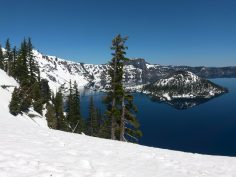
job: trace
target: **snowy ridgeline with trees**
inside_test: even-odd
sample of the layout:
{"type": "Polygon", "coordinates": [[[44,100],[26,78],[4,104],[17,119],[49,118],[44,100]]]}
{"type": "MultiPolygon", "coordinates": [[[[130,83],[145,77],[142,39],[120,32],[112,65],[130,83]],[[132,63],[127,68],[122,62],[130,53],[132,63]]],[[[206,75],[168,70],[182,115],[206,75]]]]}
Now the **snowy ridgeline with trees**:
{"type": "Polygon", "coordinates": [[[127,47],[125,45],[127,38],[123,38],[119,35],[113,39],[111,49],[113,50],[112,59],[110,63],[107,77],[111,78],[108,89],[107,96],[101,102],[107,105],[107,109],[103,115],[100,110],[96,108],[93,102],[93,98],[90,99],[90,104],[88,110],[90,115],[86,118],[83,118],[80,113],[80,94],[78,90],[77,82],[69,83],[69,89],[61,85],[56,92],[51,90],[47,80],[40,77],[41,73],[33,52],[33,46],[30,38],[22,42],[19,49],[15,47],[12,49],[8,38],[4,50],[0,45],[0,68],[4,70],[8,75],[13,77],[20,85],[13,90],[11,101],[9,105],[9,110],[12,115],[16,116],[20,114],[27,113],[32,109],[42,116],[46,117],[47,122],[49,127],[53,129],[76,133],[83,133],[87,135],[116,140],[125,141],[138,142],[138,138],[143,135],[139,129],[139,124],[135,116],[137,109],[133,103],[133,96],[126,92],[123,85],[124,81],[123,79],[125,62],[129,61],[125,56],[127,47]]]}
{"type": "MultiPolygon", "coordinates": [[[[9,113],[9,109],[8,105],[11,100],[11,95],[15,87],[20,87],[15,79],[7,75],[7,73],[0,69],[0,149],[0,176],[5,177],[91,177],[183,177],[232,177],[236,176],[236,158],[232,157],[211,156],[180,152],[142,146],[136,144],[114,141],[98,138],[91,137],[84,135],[54,130],[47,127],[47,123],[45,118],[36,112],[30,107],[27,113],[23,112],[15,116],[9,113]]],[[[92,105],[90,108],[94,109],[92,105]]]]}

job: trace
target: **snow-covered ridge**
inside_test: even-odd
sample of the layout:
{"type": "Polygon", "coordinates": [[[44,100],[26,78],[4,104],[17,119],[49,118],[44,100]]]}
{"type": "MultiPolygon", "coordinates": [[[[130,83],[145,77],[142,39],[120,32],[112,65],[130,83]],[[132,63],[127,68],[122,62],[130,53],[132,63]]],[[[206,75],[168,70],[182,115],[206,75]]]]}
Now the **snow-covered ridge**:
{"type": "MultiPolygon", "coordinates": [[[[108,74],[108,70],[109,66],[105,64],[98,65],[94,64],[87,64],[76,62],[70,61],[53,56],[44,55],[36,50],[33,51],[35,57],[35,61],[38,63],[41,73],[41,77],[48,80],[50,88],[55,91],[62,85],[67,85],[71,79],[72,82],[76,81],[80,87],[92,87],[95,89],[101,90],[105,88],[107,83],[109,80],[108,74]]],[[[128,64],[124,66],[126,71],[124,77],[127,85],[135,84],[139,83],[140,85],[143,81],[142,78],[143,70],[132,65],[132,64],[128,64]]]]}
{"type": "MultiPolygon", "coordinates": [[[[203,155],[173,151],[142,146],[134,144],[108,140],[90,137],[83,135],[68,133],[49,129],[41,124],[39,120],[46,122],[43,116],[33,120],[25,114],[15,117],[10,114],[8,108],[9,102],[11,98],[11,94],[14,87],[4,88],[0,87],[0,177],[86,177],[170,177],[207,177],[232,177],[236,176],[236,157],[227,157],[203,155]]],[[[4,71],[0,70],[0,85],[5,85],[18,86],[18,83],[12,78],[7,75],[4,71]]]]}
{"type": "MultiPolygon", "coordinates": [[[[76,62],[71,61],[64,59],[59,58],[55,56],[44,55],[36,50],[34,50],[35,59],[38,63],[40,68],[41,73],[41,77],[49,80],[49,84],[52,90],[56,91],[61,85],[69,83],[70,80],[75,81],[82,87],[86,86],[98,90],[104,90],[106,87],[109,80],[108,74],[108,70],[109,66],[106,64],[97,65],[93,64],[87,64],[76,62]]],[[[188,71],[204,78],[231,77],[236,77],[236,67],[224,67],[220,68],[204,67],[173,66],[163,66],[156,64],[151,64],[147,63],[144,59],[133,59],[126,63],[124,76],[125,86],[133,89],[137,86],[148,84],[160,79],[167,77],[172,73],[176,71],[188,71]]],[[[194,80],[199,78],[193,76],[189,82],[193,82],[194,80]]],[[[164,80],[161,84],[165,84],[164,82],[168,82],[168,80],[164,80]]]]}

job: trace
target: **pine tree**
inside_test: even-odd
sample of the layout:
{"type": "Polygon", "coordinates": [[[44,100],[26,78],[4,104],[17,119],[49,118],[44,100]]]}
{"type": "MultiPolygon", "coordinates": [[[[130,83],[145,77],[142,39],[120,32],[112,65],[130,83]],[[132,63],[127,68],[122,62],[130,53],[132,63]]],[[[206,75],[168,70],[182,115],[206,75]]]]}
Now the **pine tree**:
{"type": "Polygon", "coordinates": [[[15,71],[16,67],[16,63],[18,55],[17,51],[16,46],[15,46],[12,51],[12,61],[13,59],[11,66],[11,74],[15,79],[16,75],[16,69],[15,71]]]}
{"type": "Polygon", "coordinates": [[[77,83],[75,81],[73,87],[73,89],[70,81],[69,97],[68,95],[67,102],[68,102],[67,107],[67,120],[69,124],[71,131],[75,133],[81,133],[84,129],[84,122],[82,118],[81,119],[80,108],[80,95],[78,89],[77,83]]]}
{"type": "Polygon", "coordinates": [[[0,69],[4,69],[4,57],[1,44],[0,45],[0,69]]]}
{"type": "Polygon", "coordinates": [[[21,48],[20,49],[18,58],[16,62],[15,71],[15,76],[16,78],[19,82],[21,86],[25,86],[29,87],[29,86],[34,83],[30,83],[28,68],[27,61],[27,43],[25,39],[24,40],[21,44],[21,48]]]}
{"type": "Polygon", "coordinates": [[[9,76],[11,74],[11,70],[12,58],[12,54],[10,42],[9,37],[6,42],[5,49],[6,49],[5,56],[5,70],[9,76]]]}
{"type": "Polygon", "coordinates": [[[48,80],[44,79],[41,79],[40,82],[41,90],[40,88],[41,92],[41,97],[43,105],[44,104],[48,102],[51,98],[51,93],[50,88],[48,84],[48,80]]]}
{"type": "Polygon", "coordinates": [[[75,120],[77,121],[77,125],[76,129],[74,129],[75,132],[80,133],[84,131],[84,125],[85,127],[84,123],[85,124],[83,119],[81,115],[80,108],[80,93],[78,89],[78,86],[76,82],[75,81],[73,86],[74,92],[74,108],[75,120]]]}
{"type": "Polygon", "coordinates": [[[19,88],[19,97],[21,98],[20,105],[20,111],[23,112],[28,112],[30,105],[31,107],[32,102],[32,98],[30,94],[29,93],[31,90],[32,89],[26,86],[22,87],[21,85],[19,88]]]}
{"type": "Polygon", "coordinates": [[[66,118],[69,124],[69,126],[71,130],[72,132],[73,130],[76,125],[76,123],[74,121],[73,105],[74,104],[73,101],[73,92],[71,82],[70,80],[69,87],[69,94],[67,98],[67,107],[66,111],[67,113],[66,118]]]}
{"type": "Polygon", "coordinates": [[[59,130],[68,131],[68,125],[65,119],[64,113],[63,100],[63,96],[61,92],[61,89],[59,89],[59,90],[56,94],[54,101],[55,111],[57,123],[57,125],[56,129],[59,130]]]}
{"type": "Polygon", "coordinates": [[[118,122],[120,118],[119,104],[120,100],[120,96],[122,93],[122,81],[123,73],[122,60],[124,59],[125,51],[127,48],[124,44],[127,39],[128,38],[122,38],[120,34],[113,39],[111,49],[115,51],[112,54],[113,58],[112,59],[109,65],[110,65],[109,74],[111,79],[110,86],[110,90],[108,94],[107,93],[106,103],[108,104],[107,115],[107,116],[111,118],[111,139],[117,139],[116,133],[117,131],[118,122]]]}
{"type": "Polygon", "coordinates": [[[122,100],[122,115],[120,127],[120,140],[123,141],[127,141],[138,142],[138,137],[139,139],[142,135],[142,132],[139,130],[140,126],[139,122],[138,121],[135,116],[135,114],[137,111],[137,107],[134,105],[133,100],[134,99],[132,95],[130,94],[125,93],[125,96],[122,98],[125,100],[122,100]],[[127,138],[124,137],[126,136],[127,138]],[[125,102],[125,106],[124,104],[125,102]]]}
{"type": "Polygon", "coordinates": [[[35,80],[34,87],[32,89],[32,97],[34,101],[33,102],[33,106],[34,110],[40,114],[42,114],[43,105],[41,96],[41,92],[40,87],[41,89],[40,82],[36,82],[35,80]]]}
{"type": "Polygon", "coordinates": [[[106,111],[107,116],[111,118],[111,139],[120,139],[117,135],[117,127],[119,127],[120,112],[120,108],[121,96],[123,92],[122,82],[123,72],[123,60],[125,59],[124,55],[126,54],[125,51],[128,48],[123,44],[126,42],[127,38],[122,38],[120,34],[113,39],[111,48],[114,52],[112,54],[113,57],[110,63],[109,75],[111,79],[110,86],[110,90],[107,95],[106,100],[107,105],[108,103],[107,113],[106,111]]]}
{"type": "Polygon", "coordinates": [[[55,108],[53,104],[49,103],[47,103],[46,107],[47,111],[45,115],[47,121],[48,127],[53,129],[57,129],[58,125],[56,124],[58,124],[56,116],[55,108]]]}
{"type": "Polygon", "coordinates": [[[21,112],[20,109],[20,101],[19,92],[18,94],[19,90],[16,88],[15,88],[12,94],[12,98],[9,105],[9,110],[11,114],[15,116],[19,114],[21,112]]]}
{"type": "Polygon", "coordinates": [[[27,47],[27,59],[29,70],[30,82],[32,83],[36,82],[39,75],[40,75],[39,71],[39,67],[36,64],[34,59],[33,50],[33,46],[31,40],[31,38],[28,38],[27,47]]]}
{"type": "Polygon", "coordinates": [[[98,114],[98,113],[94,105],[93,97],[91,95],[90,99],[89,110],[89,115],[87,125],[87,130],[88,135],[93,136],[98,136],[99,127],[98,114]]]}
{"type": "Polygon", "coordinates": [[[127,94],[125,90],[123,85],[124,67],[124,63],[129,60],[125,57],[127,47],[124,45],[128,37],[122,38],[120,34],[113,39],[111,49],[115,51],[112,54],[113,57],[110,63],[109,75],[111,79],[110,85],[110,89],[105,100],[108,106],[106,114],[111,120],[111,139],[118,139],[121,141],[126,141],[132,139],[137,140],[137,138],[142,133],[138,130],[139,124],[135,117],[131,112],[134,111],[133,100],[131,96],[127,94]],[[126,134],[130,138],[126,140],[126,134]]]}

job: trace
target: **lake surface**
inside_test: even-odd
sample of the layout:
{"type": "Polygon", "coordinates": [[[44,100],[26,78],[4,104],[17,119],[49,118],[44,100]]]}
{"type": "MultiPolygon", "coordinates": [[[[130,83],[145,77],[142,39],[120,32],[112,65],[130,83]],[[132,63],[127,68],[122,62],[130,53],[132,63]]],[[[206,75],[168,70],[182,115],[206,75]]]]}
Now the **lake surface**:
{"type": "MultiPolygon", "coordinates": [[[[231,79],[212,79],[212,81],[229,89],[229,93],[222,95],[202,104],[188,109],[180,110],[174,108],[167,104],[153,101],[147,96],[143,94],[134,94],[135,98],[135,103],[137,106],[139,111],[137,115],[141,125],[141,129],[143,133],[143,137],[140,139],[139,143],[143,145],[161,148],[190,152],[215,155],[236,156],[236,78],[231,79]]],[[[90,96],[93,95],[95,104],[103,110],[104,110],[104,106],[101,102],[104,93],[95,93],[91,92],[91,93],[82,94],[81,99],[82,116],[87,117],[88,111],[88,105],[90,96]]]]}

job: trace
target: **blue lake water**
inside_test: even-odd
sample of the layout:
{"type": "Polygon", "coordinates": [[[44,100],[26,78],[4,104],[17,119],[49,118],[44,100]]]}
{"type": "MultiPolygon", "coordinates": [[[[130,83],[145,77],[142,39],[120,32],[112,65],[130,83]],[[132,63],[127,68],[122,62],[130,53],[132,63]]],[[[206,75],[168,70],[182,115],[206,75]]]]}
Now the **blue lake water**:
{"type": "MultiPolygon", "coordinates": [[[[140,139],[139,143],[143,145],[168,149],[197,153],[217,155],[236,156],[236,83],[236,79],[213,79],[212,81],[229,89],[229,93],[223,95],[215,98],[209,101],[189,109],[182,110],[178,110],[166,104],[153,101],[147,96],[143,94],[134,94],[135,98],[135,103],[137,106],[139,111],[137,115],[141,125],[141,129],[143,133],[143,137],[140,139]]],[[[91,94],[81,95],[81,107],[83,116],[87,118],[89,98],[91,94]]],[[[102,101],[103,93],[92,93],[96,105],[104,111],[104,106],[101,101],[102,101]]]]}

